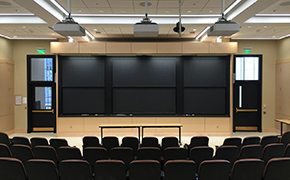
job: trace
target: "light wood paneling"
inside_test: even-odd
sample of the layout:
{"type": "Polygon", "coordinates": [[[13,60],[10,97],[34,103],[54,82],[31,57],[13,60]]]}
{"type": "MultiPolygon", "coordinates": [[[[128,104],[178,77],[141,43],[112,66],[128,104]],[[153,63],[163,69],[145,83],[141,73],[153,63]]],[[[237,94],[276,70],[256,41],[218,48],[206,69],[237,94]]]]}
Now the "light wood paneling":
{"type": "Polygon", "coordinates": [[[12,114],[8,114],[4,116],[0,116],[0,132],[5,132],[10,131],[14,129],[14,115],[12,114]]]}
{"type": "Polygon", "coordinates": [[[237,47],[238,47],[236,42],[225,42],[223,43],[210,43],[210,52],[208,53],[223,53],[232,54],[237,53],[238,49],[237,47]]]}
{"type": "Polygon", "coordinates": [[[106,45],[106,50],[108,54],[128,54],[132,53],[132,43],[127,43],[111,42],[107,42],[106,45]]]}
{"type": "MultiPolygon", "coordinates": [[[[155,124],[156,122],[156,117],[133,117],[133,124],[155,124]]],[[[149,128],[151,129],[147,129],[144,131],[149,132],[154,132],[157,130],[154,128],[149,128]]]]}
{"type": "Polygon", "coordinates": [[[96,132],[98,135],[100,132],[100,130],[99,125],[102,124],[108,124],[109,122],[109,118],[107,117],[85,117],[87,118],[83,118],[84,124],[84,132],[96,132]]]}
{"type": "Polygon", "coordinates": [[[176,43],[169,42],[165,43],[157,43],[157,53],[166,54],[174,54],[172,53],[181,54],[182,52],[182,43],[176,43]]]}
{"type": "MultiPolygon", "coordinates": [[[[173,124],[180,123],[179,117],[156,117],[156,124],[173,124]]],[[[172,136],[178,136],[178,129],[176,128],[156,128],[156,131],[159,132],[172,132],[172,136]]],[[[146,130],[147,132],[147,129],[146,130]]]]}
{"type": "MultiPolygon", "coordinates": [[[[107,124],[132,124],[132,121],[133,123],[132,117],[109,117],[109,123],[107,124]]],[[[133,130],[134,129],[128,128],[120,129],[122,128],[115,129],[111,129],[111,128],[109,129],[105,129],[106,132],[129,132],[131,135],[131,133],[133,130]]]]}
{"type": "Polygon", "coordinates": [[[200,132],[204,132],[205,130],[205,118],[201,117],[181,117],[180,119],[180,123],[183,124],[182,131],[183,132],[193,132],[191,133],[200,132]]]}
{"type": "Polygon", "coordinates": [[[230,118],[205,118],[205,131],[208,132],[230,132],[230,118]]]}
{"type": "Polygon", "coordinates": [[[101,54],[105,54],[106,52],[106,43],[104,42],[91,42],[89,43],[79,43],[79,47],[80,51],[79,53],[84,53],[101,54]]]}
{"type": "Polygon", "coordinates": [[[70,133],[84,132],[84,122],[82,117],[76,117],[72,118],[68,117],[59,117],[58,120],[58,127],[56,128],[60,128],[58,130],[59,133],[65,133],[63,132],[70,133]]]}
{"type": "Polygon", "coordinates": [[[209,48],[209,46],[210,48],[209,43],[205,43],[193,42],[186,42],[181,44],[184,44],[182,45],[183,49],[183,54],[195,54],[208,53],[210,52],[209,48]]]}
{"type": "Polygon", "coordinates": [[[50,45],[50,52],[53,53],[57,54],[64,53],[79,53],[79,43],[75,43],[61,42],[51,42],[50,45]]]}
{"type": "Polygon", "coordinates": [[[132,53],[137,54],[153,54],[157,53],[157,43],[143,43],[135,42],[137,43],[132,43],[132,53]]]}

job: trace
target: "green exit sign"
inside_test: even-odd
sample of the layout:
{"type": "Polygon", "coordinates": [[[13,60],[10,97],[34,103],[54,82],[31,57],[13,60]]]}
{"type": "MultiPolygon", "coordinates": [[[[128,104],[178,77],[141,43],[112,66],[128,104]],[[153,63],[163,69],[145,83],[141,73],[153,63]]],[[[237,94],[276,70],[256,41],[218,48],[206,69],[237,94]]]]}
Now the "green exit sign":
{"type": "Polygon", "coordinates": [[[244,50],[245,54],[250,54],[253,49],[252,47],[244,47],[244,50]]]}
{"type": "Polygon", "coordinates": [[[39,54],[45,54],[45,52],[46,48],[37,48],[38,55],[39,54]]]}

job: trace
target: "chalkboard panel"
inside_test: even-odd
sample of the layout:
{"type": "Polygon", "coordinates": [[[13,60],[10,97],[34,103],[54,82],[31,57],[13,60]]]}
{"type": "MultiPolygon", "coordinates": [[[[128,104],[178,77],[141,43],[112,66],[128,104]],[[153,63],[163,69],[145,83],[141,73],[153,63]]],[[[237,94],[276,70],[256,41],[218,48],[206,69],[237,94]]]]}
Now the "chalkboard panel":
{"type": "Polygon", "coordinates": [[[65,86],[104,86],[105,72],[105,61],[103,57],[74,57],[60,56],[59,61],[61,61],[62,65],[62,85],[65,86]]]}
{"type": "Polygon", "coordinates": [[[117,88],[113,90],[113,110],[114,114],[122,113],[129,114],[158,114],[162,115],[171,114],[175,114],[175,89],[173,88],[121,88],[117,88]]]}
{"type": "Polygon", "coordinates": [[[137,87],[141,86],[152,87],[160,87],[165,86],[174,87],[176,84],[176,65],[177,57],[146,57],[139,56],[135,57],[112,57],[113,85],[114,87],[118,86],[127,87],[137,87]]]}
{"type": "Polygon", "coordinates": [[[104,113],[105,101],[104,97],[105,93],[103,88],[63,88],[63,93],[62,100],[63,98],[62,106],[63,114],[102,114],[104,113]]]}
{"type": "Polygon", "coordinates": [[[186,88],[184,91],[184,113],[199,115],[226,115],[226,102],[227,104],[226,99],[226,92],[225,88],[186,88]]]}
{"type": "Polygon", "coordinates": [[[184,86],[186,87],[219,86],[226,86],[227,78],[227,65],[229,62],[229,56],[221,56],[219,57],[183,57],[184,59],[184,86]]]}

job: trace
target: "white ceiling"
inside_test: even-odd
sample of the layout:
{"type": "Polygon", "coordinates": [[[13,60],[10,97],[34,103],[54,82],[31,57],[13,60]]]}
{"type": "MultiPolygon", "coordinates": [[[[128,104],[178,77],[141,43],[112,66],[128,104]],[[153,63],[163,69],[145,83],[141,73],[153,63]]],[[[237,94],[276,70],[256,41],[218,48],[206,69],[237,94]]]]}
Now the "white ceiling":
{"type": "MultiPolygon", "coordinates": [[[[143,17],[145,13],[145,7],[140,5],[144,0],[71,0],[71,9],[72,17],[91,33],[96,39],[105,38],[134,38],[133,33],[133,29],[134,23],[139,22],[143,17]]],[[[0,36],[11,39],[28,38],[65,38],[53,31],[52,27],[54,23],[63,19],[65,15],[48,0],[0,0],[0,36]],[[45,3],[51,5],[52,9],[49,9],[44,6],[45,3]]],[[[235,17],[231,20],[237,22],[241,25],[240,32],[235,34],[230,38],[251,39],[279,39],[290,34],[290,30],[289,26],[290,20],[290,0],[258,0],[253,4],[243,11],[234,16],[235,12],[246,4],[256,0],[241,0],[239,4],[228,13],[228,17],[235,17]]],[[[182,24],[186,29],[182,34],[181,38],[191,38],[193,39],[207,27],[212,25],[217,19],[221,12],[221,0],[182,0],[181,13],[182,11],[182,24]]],[[[151,20],[159,24],[159,34],[158,38],[178,38],[178,34],[172,31],[178,21],[179,7],[179,0],[148,0],[151,4],[148,8],[148,15],[151,20]],[[172,17],[164,16],[165,15],[172,15],[172,17]]],[[[68,10],[68,0],[55,0],[67,10],[68,10]]],[[[237,0],[225,0],[225,7],[228,7],[237,0]]],[[[217,38],[208,38],[209,40],[216,39],[217,38]]]]}

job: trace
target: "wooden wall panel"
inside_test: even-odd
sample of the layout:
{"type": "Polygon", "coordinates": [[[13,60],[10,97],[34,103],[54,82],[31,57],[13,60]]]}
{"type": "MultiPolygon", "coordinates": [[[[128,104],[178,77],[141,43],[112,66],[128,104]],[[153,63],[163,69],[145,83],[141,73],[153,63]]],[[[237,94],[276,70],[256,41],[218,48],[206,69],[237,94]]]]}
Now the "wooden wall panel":
{"type": "Polygon", "coordinates": [[[79,48],[80,53],[84,53],[101,54],[106,54],[106,43],[104,42],[91,42],[89,43],[79,43],[79,48]]]}
{"type": "Polygon", "coordinates": [[[183,48],[183,54],[195,54],[208,53],[210,52],[209,47],[210,47],[209,44],[211,43],[207,43],[191,42],[184,42],[182,46],[183,48]]]}
{"type": "Polygon", "coordinates": [[[205,131],[208,132],[231,132],[230,129],[230,118],[216,118],[212,117],[214,118],[205,118],[205,131]]]}
{"type": "Polygon", "coordinates": [[[132,43],[132,53],[137,54],[150,54],[155,53],[153,54],[157,53],[157,43],[143,43],[135,42],[137,43],[132,43]]]}
{"type": "MultiPolygon", "coordinates": [[[[156,122],[156,117],[133,117],[133,124],[155,124],[156,122]]],[[[151,129],[147,129],[144,131],[149,132],[154,132],[157,130],[153,128],[149,128],[151,129]]]]}
{"type": "Polygon", "coordinates": [[[182,131],[183,132],[189,132],[193,133],[198,132],[204,132],[205,130],[205,118],[201,117],[200,118],[194,117],[181,117],[180,119],[180,123],[183,124],[182,131]]]}
{"type": "MultiPolygon", "coordinates": [[[[132,117],[109,117],[109,124],[132,124],[133,120],[132,121],[132,117]]],[[[134,130],[130,128],[125,128],[123,129],[108,129],[105,131],[114,132],[131,132],[134,130]]]]}
{"type": "Polygon", "coordinates": [[[1,124],[0,128],[0,132],[5,132],[10,131],[14,129],[14,114],[7,114],[9,115],[1,116],[0,117],[0,124],[1,124]]]}
{"type": "Polygon", "coordinates": [[[59,117],[58,120],[58,132],[61,133],[79,133],[84,132],[84,122],[82,117],[73,117],[75,118],[67,117],[59,117]]]}
{"type": "Polygon", "coordinates": [[[107,117],[85,117],[84,119],[83,117],[84,125],[84,131],[87,132],[95,132],[99,134],[100,132],[100,130],[99,125],[102,124],[108,124],[109,122],[109,118],[107,117]]]}
{"type": "Polygon", "coordinates": [[[182,53],[182,43],[177,43],[168,42],[164,43],[157,43],[157,53],[166,54],[171,54],[175,53],[180,54],[182,53]]]}
{"type": "Polygon", "coordinates": [[[235,42],[226,42],[222,43],[209,43],[210,47],[210,52],[208,53],[224,53],[233,54],[238,52],[238,44],[235,42]]]}
{"type": "MultiPolygon", "coordinates": [[[[159,124],[173,124],[180,123],[180,121],[179,117],[156,117],[156,123],[159,124]]],[[[157,128],[156,131],[159,132],[172,132],[172,135],[174,135],[178,136],[178,129],[176,128],[157,128]]]]}
{"type": "Polygon", "coordinates": [[[70,53],[68,54],[75,53],[79,53],[79,43],[75,43],[63,42],[51,42],[50,51],[52,53],[58,54],[63,53],[70,53]]]}
{"type": "Polygon", "coordinates": [[[108,54],[128,54],[132,53],[132,43],[128,43],[112,42],[108,42],[106,43],[107,47],[106,45],[106,50],[108,54]]]}

